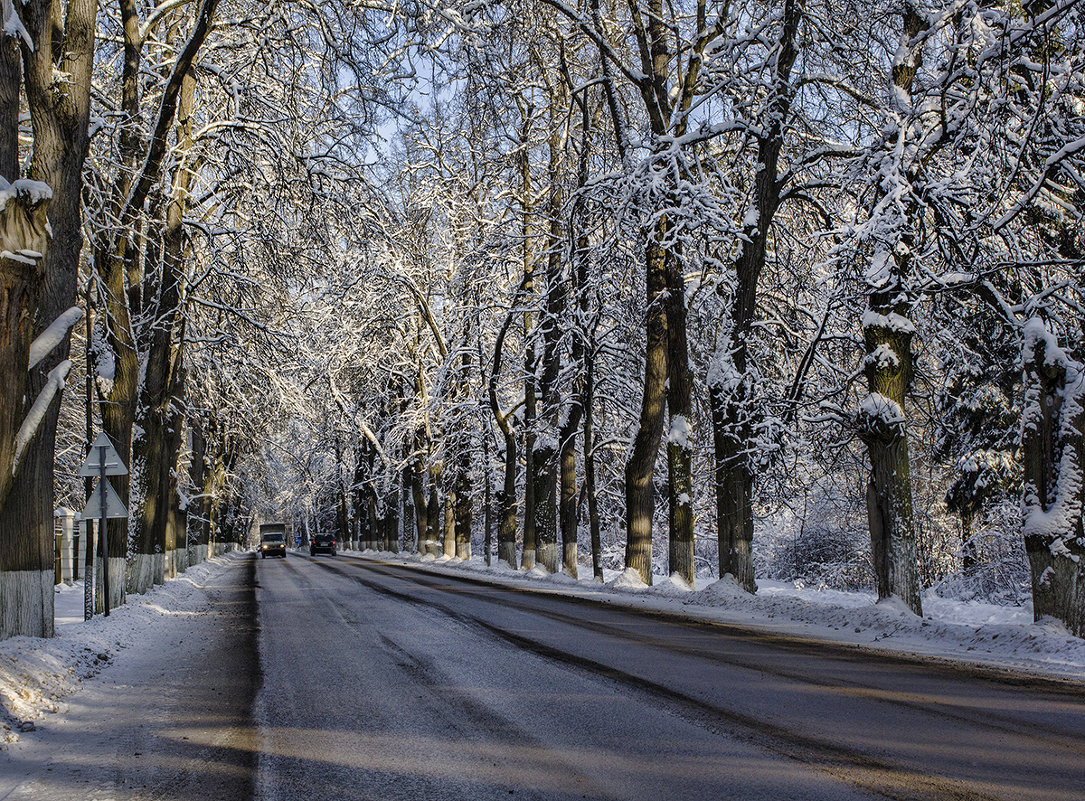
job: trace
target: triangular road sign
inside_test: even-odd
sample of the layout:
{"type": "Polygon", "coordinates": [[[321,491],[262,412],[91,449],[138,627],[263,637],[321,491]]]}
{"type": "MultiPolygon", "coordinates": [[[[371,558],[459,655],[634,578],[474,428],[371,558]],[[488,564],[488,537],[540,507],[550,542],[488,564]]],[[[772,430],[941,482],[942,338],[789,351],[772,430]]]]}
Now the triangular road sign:
{"type": "MultiPolygon", "coordinates": [[[[121,499],[109,481],[105,479],[106,499],[106,518],[128,518],[128,512],[121,499]]],[[[102,518],[101,503],[101,478],[95,485],[93,490],[82,513],[82,520],[102,518]]]]}
{"type": "Polygon", "coordinates": [[[79,475],[85,477],[102,476],[102,455],[104,450],[104,460],[105,464],[104,475],[127,475],[128,471],[119,454],[106,434],[102,432],[92,444],[89,455],[79,471],[79,475]]]}

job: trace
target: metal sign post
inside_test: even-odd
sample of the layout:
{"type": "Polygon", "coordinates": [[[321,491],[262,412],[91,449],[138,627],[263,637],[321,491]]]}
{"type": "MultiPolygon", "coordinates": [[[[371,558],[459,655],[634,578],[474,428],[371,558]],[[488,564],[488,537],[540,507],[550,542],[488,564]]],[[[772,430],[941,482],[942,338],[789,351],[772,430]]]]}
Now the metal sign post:
{"type": "MultiPolygon", "coordinates": [[[[110,586],[107,520],[111,518],[126,518],[128,513],[121,499],[107,479],[109,475],[126,475],[128,471],[123,461],[106,434],[102,432],[91,446],[89,456],[79,472],[84,477],[97,476],[98,484],[90,494],[81,516],[84,521],[99,518],[99,537],[102,562],[103,598],[104,615],[110,615],[110,586]]],[[[91,602],[85,610],[86,617],[93,607],[91,602]]],[[[91,577],[85,577],[85,581],[92,581],[91,577]]]]}

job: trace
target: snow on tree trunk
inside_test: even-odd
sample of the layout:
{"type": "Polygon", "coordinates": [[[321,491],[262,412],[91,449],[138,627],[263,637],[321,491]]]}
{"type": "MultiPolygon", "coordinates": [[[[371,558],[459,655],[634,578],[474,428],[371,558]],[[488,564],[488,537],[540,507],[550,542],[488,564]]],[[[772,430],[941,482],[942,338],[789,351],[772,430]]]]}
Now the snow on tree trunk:
{"type": "Polygon", "coordinates": [[[1085,366],[1080,358],[1063,351],[1041,320],[1033,318],[1024,327],[1023,352],[1025,403],[1022,419],[1022,446],[1024,462],[1024,483],[1022,499],[1023,531],[1026,551],[1030,565],[1035,620],[1050,616],[1060,621],[1076,636],[1085,637],[1085,527],[1083,521],[1085,450],[1085,366]]]}
{"type": "Polygon", "coordinates": [[[53,631],[53,593],[52,468],[38,459],[22,459],[22,454],[32,441],[54,436],[56,415],[52,409],[28,429],[25,424],[32,402],[42,388],[40,371],[28,374],[35,319],[45,284],[43,255],[48,246],[47,213],[51,194],[45,185],[24,181],[10,183],[0,177],[0,380],[7,389],[0,400],[0,640],[19,635],[51,638],[53,631]],[[35,491],[46,480],[48,492],[35,491]]]}
{"type": "Polygon", "coordinates": [[[757,586],[754,578],[752,549],[753,531],[753,512],[752,508],[753,476],[748,464],[746,450],[740,438],[744,428],[741,414],[744,398],[736,395],[743,388],[721,384],[718,376],[709,375],[709,388],[713,422],[714,476],[718,543],[719,577],[730,575],[736,583],[748,592],[756,592],[757,586]]]}
{"type": "Polygon", "coordinates": [[[668,573],[679,575],[688,586],[693,587],[695,582],[694,539],[692,507],[691,440],[692,415],[691,376],[688,361],[688,346],[686,330],[686,311],[685,284],[680,261],[669,254],[667,273],[668,284],[665,303],[667,320],[667,401],[669,420],[667,445],[669,520],[668,535],[668,573]]]}
{"type": "Polygon", "coordinates": [[[924,13],[908,1],[902,9],[901,42],[891,67],[890,108],[884,130],[885,140],[878,187],[879,196],[869,224],[874,249],[861,278],[868,305],[862,321],[865,349],[863,366],[869,390],[855,414],[856,428],[868,451],[871,473],[867,489],[867,510],[879,599],[897,597],[917,614],[921,614],[920,587],[916,559],[916,546],[905,406],[913,381],[912,338],[916,330],[908,317],[910,284],[915,278],[915,256],[922,213],[917,198],[922,175],[907,160],[919,125],[901,123],[918,113],[912,107],[912,85],[923,59],[919,35],[930,27],[924,13]]]}
{"type": "Polygon", "coordinates": [[[860,405],[856,418],[859,435],[867,448],[871,469],[867,490],[868,519],[879,599],[900,598],[917,614],[921,614],[920,588],[916,564],[916,539],[913,521],[912,491],[904,405],[912,377],[911,324],[903,314],[903,306],[899,304],[886,309],[887,296],[877,293],[870,297],[871,310],[864,316],[864,333],[867,354],[865,362],[869,393],[860,405]]]}

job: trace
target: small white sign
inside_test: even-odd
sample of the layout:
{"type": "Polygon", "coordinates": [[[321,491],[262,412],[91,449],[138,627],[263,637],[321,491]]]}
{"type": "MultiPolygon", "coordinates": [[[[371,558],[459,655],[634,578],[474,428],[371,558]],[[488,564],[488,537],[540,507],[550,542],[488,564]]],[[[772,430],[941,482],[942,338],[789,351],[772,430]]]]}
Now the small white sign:
{"type": "MultiPolygon", "coordinates": [[[[106,509],[105,518],[128,518],[128,512],[121,499],[109,481],[105,479],[106,509]]],[[[101,501],[101,485],[99,480],[95,485],[81,516],[83,520],[92,519],[98,519],[102,518],[101,501]]]]}
{"type": "Polygon", "coordinates": [[[92,444],[89,455],[79,471],[80,477],[91,477],[103,475],[102,463],[104,451],[104,475],[127,475],[128,471],[119,454],[106,434],[102,432],[92,444]]]}

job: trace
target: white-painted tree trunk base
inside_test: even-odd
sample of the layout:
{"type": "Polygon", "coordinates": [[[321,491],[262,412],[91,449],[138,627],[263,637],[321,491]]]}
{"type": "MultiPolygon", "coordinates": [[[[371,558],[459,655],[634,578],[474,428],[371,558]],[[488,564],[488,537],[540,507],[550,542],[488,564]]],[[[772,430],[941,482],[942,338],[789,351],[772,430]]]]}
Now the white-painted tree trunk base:
{"type": "Polygon", "coordinates": [[[42,571],[29,570],[25,571],[0,571],[0,641],[15,636],[52,637],[54,633],[53,625],[54,615],[54,570],[42,571]]]}
{"type": "MultiPolygon", "coordinates": [[[[128,563],[124,557],[110,557],[109,562],[110,596],[110,610],[117,608],[125,603],[126,597],[126,582],[128,563]]],[[[99,569],[97,579],[96,612],[101,613],[104,609],[104,598],[102,577],[99,569]]]]}
{"type": "Polygon", "coordinates": [[[162,585],[167,578],[166,569],[166,554],[159,553],[153,555],[154,573],[154,578],[153,583],[156,585],[162,585]]]}
{"type": "Polygon", "coordinates": [[[127,579],[126,588],[128,593],[135,594],[144,594],[153,586],[155,577],[155,554],[143,554],[137,553],[131,555],[127,564],[127,579]]]}
{"type": "Polygon", "coordinates": [[[184,561],[187,559],[187,551],[183,550],[171,550],[166,553],[165,568],[165,576],[167,580],[175,578],[184,571],[187,566],[184,561]]]}
{"type": "Polygon", "coordinates": [[[190,553],[189,565],[192,566],[198,565],[206,561],[208,557],[208,546],[205,544],[199,544],[191,546],[190,553]]]}
{"type": "Polygon", "coordinates": [[[545,543],[537,547],[535,554],[536,563],[541,565],[546,568],[548,572],[552,574],[560,572],[559,559],[559,552],[556,543],[545,543]]]}

